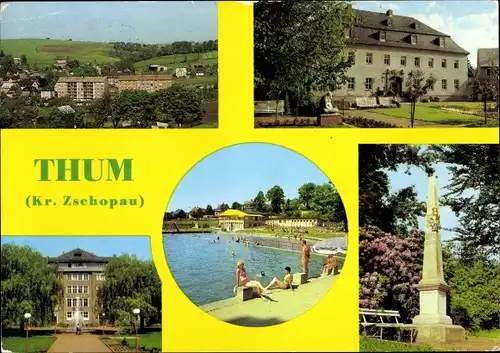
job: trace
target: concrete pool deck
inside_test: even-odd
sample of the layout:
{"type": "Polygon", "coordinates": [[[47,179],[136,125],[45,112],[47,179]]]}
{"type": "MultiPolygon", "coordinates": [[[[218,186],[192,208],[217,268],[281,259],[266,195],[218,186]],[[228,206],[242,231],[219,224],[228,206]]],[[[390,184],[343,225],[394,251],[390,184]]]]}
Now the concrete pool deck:
{"type": "MultiPolygon", "coordinates": [[[[282,323],[297,317],[310,309],[322,299],[331,288],[339,275],[333,276],[330,275],[317,278],[311,278],[307,283],[300,285],[296,290],[271,290],[269,295],[266,300],[257,298],[243,302],[235,297],[201,306],[199,307],[209,314],[225,322],[237,325],[259,327],[272,325],[282,323]]],[[[268,285],[265,281],[264,285],[268,285]]]]}

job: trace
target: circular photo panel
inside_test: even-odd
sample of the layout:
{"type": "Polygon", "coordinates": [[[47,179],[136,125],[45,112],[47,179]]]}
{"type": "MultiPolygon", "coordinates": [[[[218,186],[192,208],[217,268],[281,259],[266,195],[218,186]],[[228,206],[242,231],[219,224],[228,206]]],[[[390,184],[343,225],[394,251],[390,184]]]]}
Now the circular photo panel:
{"type": "Polygon", "coordinates": [[[228,323],[244,326],[267,326],[282,323],[299,316],[317,303],[329,290],[342,270],[347,247],[347,217],[341,198],[335,187],[318,167],[301,155],[288,149],[271,144],[250,143],[231,146],[213,153],[195,165],[179,183],[169,203],[164,217],[163,230],[164,247],[169,268],[181,290],[196,305],[209,314],[228,323]]]}

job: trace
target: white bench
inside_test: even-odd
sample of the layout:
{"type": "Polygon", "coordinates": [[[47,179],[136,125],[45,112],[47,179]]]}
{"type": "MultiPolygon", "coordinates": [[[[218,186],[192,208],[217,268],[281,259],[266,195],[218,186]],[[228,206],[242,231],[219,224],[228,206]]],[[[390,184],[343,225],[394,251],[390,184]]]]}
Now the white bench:
{"type": "Polygon", "coordinates": [[[410,343],[414,341],[416,334],[416,327],[415,325],[400,323],[399,320],[401,317],[398,311],[392,310],[384,310],[359,308],[360,324],[363,329],[363,335],[367,336],[367,328],[374,327],[379,331],[379,338],[383,339],[383,332],[384,328],[393,328],[397,329],[398,341],[401,341],[401,331],[410,331],[410,343]]]}
{"type": "Polygon", "coordinates": [[[356,105],[358,109],[365,108],[374,108],[378,107],[377,100],[376,102],[376,97],[357,97],[356,100],[356,105]]]}
{"type": "Polygon", "coordinates": [[[284,100],[279,100],[278,103],[276,101],[272,100],[273,101],[255,101],[254,104],[254,113],[257,114],[278,114],[283,115],[285,110],[284,105],[284,100]]]}
{"type": "Polygon", "coordinates": [[[397,104],[393,103],[393,98],[389,97],[379,97],[379,106],[381,107],[385,107],[389,108],[391,107],[395,107],[396,105],[397,104]]]}

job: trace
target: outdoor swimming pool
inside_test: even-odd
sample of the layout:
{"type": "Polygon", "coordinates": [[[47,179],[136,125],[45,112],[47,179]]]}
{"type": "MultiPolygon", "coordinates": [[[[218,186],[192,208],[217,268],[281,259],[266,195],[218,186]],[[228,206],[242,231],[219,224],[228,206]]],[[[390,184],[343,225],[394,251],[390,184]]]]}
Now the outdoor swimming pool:
{"type": "MultiPolygon", "coordinates": [[[[301,253],[253,246],[246,247],[241,243],[237,243],[231,240],[231,235],[214,233],[207,235],[194,234],[168,235],[164,236],[164,242],[165,252],[169,268],[182,291],[192,302],[198,306],[233,297],[233,289],[235,281],[236,262],[241,259],[245,261],[245,265],[249,279],[259,281],[266,287],[274,276],[283,279],[285,266],[291,266],[292,273],[301,272],[301,253]],[[216,236],[220,236],[220,243],[212,243],[216,236]],[[260,272],[264,270],[265,276],[261,276],[260,272]],[[235,257],[232,256],[231,251],[235,251],[235,257]]],[[[325,257],[320,255],[312,254],[309,266],[310,276],[319,275],[325,257]]],[[[343,262],[340,258],[337,263],[341,266],[343,262]]]]}

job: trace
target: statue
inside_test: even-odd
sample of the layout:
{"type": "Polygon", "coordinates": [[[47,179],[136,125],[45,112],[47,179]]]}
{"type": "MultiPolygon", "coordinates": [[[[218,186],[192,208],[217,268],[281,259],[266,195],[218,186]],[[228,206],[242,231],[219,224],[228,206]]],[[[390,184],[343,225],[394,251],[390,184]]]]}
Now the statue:
{"type": "Polygon", "coordinates": [[[431,227],[431,231],[435,232],[439,231],[440,227],[440,218],[437,207],[435,207],[432,209],[432,213],[430,216],[429,223],[431,227]]]}
{"type": "Polygon", "coordinates": [[[339,109],[333,106],[331,96],[329,91],[325,96],[322,97],[322,99],[323,103],[321,107],[322,113],[339,113],[339,109]]]}

